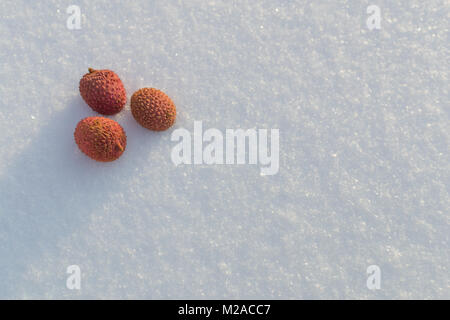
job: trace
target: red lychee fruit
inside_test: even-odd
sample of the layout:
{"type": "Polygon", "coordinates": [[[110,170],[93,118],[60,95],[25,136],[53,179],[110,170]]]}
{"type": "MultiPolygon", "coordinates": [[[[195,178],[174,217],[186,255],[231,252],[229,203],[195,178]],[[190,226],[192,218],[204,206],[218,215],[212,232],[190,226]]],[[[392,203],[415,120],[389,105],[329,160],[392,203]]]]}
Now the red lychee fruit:
{"type": "Polygon", "coordinates": [[[126,103],[126,92],[122,82],[115,72],[108,70],[95,70],[89,67],[89,73],[85,74],[80,81],[79,86],[80,93],[84,101],[95,111],[101,114],[108,115],[116,114],[121,111],[126,103]]]}
{"type": "Polygon", "coordinates": [[[168,129],[174,124],[176,117],[176,108],[172,100],[162,91],[152,88],[141,88],[132,95],[130,104],[132,113],[137,122],[147,129],[158,131],[162,131],[168,129]]]}
{"type": "Polygon", "coordinates": [[[102,162],[108,162],[118,159],[123,153],[126,147],[127,138],[124,130],[117,121],[103,117],[89,117],[80,121],[77,126],[74,133],[75,141],[81,151],[93,159],[102,162]]]}

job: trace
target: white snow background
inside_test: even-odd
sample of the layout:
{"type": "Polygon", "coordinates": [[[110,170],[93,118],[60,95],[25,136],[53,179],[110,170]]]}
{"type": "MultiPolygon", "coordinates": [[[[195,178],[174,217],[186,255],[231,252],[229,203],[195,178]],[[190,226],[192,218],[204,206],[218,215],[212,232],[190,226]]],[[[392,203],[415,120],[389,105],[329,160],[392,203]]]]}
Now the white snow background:
{"type": "Polygon", "coordinates": [[[445,0],[221,1],[18,1],[2,0],[0,10],[0,299],[148,298],[363,299],[449,299],[449,192],[450,170],[449,147],[449,36],[450,2],[445,0]],[[169,140],[176,127],[192,130],[194,121],[202,119],[204,128],[280,129],[280,171],[275,176],[261,176],[256,165],[173,165],[169,154],[176,143],[169,140]],[[77,85],[89,67],[114,70],[123,80],[128,96],[127,109],[113,117],[127,131],[128,145],[121,159],[111,163],[97,163],[79,152],[72,135],[79,119],[96,115],[81,99],[77,85]],[[144,86],[163,90],[177,103],[177,124],[166,132],[154,133],[139,126],[132,117],[128,106],[131,93],[144,86]],[[79,5],[83,17],[80,31],[66,28],[67,6],[79,5]],[[68,290],[66,267],[75,264],[81,267],[81,290],[68,290]],[[381,10],[381,30],[369,30],[366,25],[368,5],[378,5],[381,10]],[[381,268],[381,290],[368,290],[366,268],[374,264],[381,268]]]}

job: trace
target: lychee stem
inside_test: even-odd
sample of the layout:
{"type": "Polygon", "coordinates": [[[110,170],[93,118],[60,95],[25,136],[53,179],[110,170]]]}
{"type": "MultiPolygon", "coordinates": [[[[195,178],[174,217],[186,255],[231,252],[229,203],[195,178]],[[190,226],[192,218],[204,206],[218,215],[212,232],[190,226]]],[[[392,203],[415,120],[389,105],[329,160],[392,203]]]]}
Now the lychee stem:
{"type": "Polygon", "coordinates": [[[121,152],[124,151],[124,150],[120,142],[118,141],[116,141],[116,147],[118,147],[121,152]]]}
{"type": "Polygon", "coordinates": [[[88,68],[89,73],[92,73],[96,71],[96,70],[92,68],[88,68]]]}

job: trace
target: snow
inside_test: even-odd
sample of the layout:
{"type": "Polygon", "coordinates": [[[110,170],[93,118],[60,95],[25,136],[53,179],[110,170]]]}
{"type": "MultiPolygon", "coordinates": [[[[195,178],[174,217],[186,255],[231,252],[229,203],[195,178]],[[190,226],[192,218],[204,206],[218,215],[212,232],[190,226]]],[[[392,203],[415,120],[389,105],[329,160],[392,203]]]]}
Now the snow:
{"type": "Polygon", "coordinates": [[[280,299],[450,299],[449,254],[450,161],[449,154],[449,2],[444,0],[302,1],[200,1],[54,1],[36,2],[7,0],[0,2],[0,152],[0,299],[110,299],[114,298],[163,299],[280,299]],[[157,134],[137,126],[128,107],[114,117],[127,131],[128,145],[123,157],[112,163],[98,163],[81,154],[72,138],[78,120],[95,114],[79,96],[78,83],[88,67],[112,69],[120,75],[129,96],[140,87],[153,87],[163,90],[176,102],[178,114],[175,127],[157,134]],[[181,127],[192,131],[194,121],[203,121],[204,128],[231,129],[280,129],[280,169],[277,175],[262,176],[256,165],[173,165],[170,156],[174,143],[169,139],[172,131],[181,127]],[[81,290],[68,290],[66,267],[77,264],[81,270],[81,290]],[[380,290],[368,290],[366,268],[371,265],[379,266],[382,274],[380,290]],[[366,25],[368,5],[381,7],[381,30],[369,30],[366,25]],[[81,7],[81,29],[69,30],[66,25],[69,5],[81,7]]]}

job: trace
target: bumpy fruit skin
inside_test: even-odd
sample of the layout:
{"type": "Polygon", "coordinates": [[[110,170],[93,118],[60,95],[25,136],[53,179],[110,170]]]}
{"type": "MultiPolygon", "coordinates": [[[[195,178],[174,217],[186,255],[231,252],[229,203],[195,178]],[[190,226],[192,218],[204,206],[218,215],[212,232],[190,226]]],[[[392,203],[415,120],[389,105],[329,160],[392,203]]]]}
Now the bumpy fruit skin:
{"type": "Polygon", "coordinates": [[[159,90],[152,88],[141,88],[132,95],[130,104],[132,113],[137,122],[147,129],[158,131],[166,130],[174,124],[176,117],[176,108],[173,102],[166,94],[159,90]]]}
{"type": "Polygon", "coordinates": [[[125,150],[127,140],[125,132],[121,126],[114,120],[102,117],[89,117],[80,121],[77,126],[74,133],[75,141],[81,151],[96,161],[107,162],[116,160],[122,155],[125,150]]]}
{"type": "Polygon", "coordinates": [[[95,111],[101,114],[108,115],[112,115],[121,111],[126,103],[126,92],[122,82],[115,72],[108,70],[95,70],[89,67],[89,73],[85,74],[80,81],[79,86],[80,93],[84,101],[95,111]]]}

